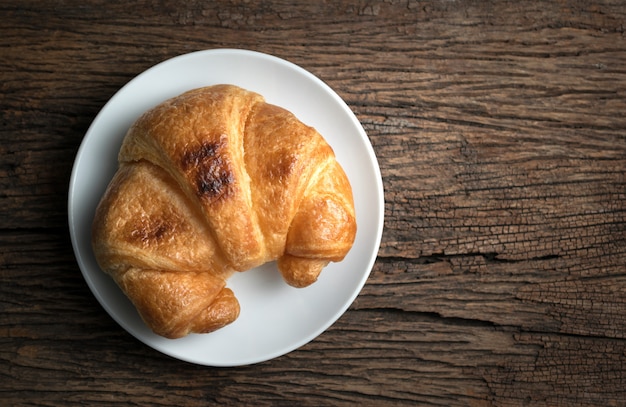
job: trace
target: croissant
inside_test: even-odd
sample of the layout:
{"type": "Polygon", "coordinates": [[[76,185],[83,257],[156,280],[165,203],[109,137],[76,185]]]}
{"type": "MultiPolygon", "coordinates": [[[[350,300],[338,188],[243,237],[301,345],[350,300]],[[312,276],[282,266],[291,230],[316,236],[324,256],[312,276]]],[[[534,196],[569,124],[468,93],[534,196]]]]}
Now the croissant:
{"type": "Polygon", "coordinates": [[[232,85],[217,85],[189,91],[166,101],[143,114],[128,130],[118,155],[118,168],[96,209],[92,230],[92,246],[99,266],[111,276],[134,305],[144,322],[157,334],[167,338],[179,338],[191,333],[209,333],[236,321],[240,311],[235,294],[226,286],[229,276],[275,260],[284,281],[295,287],[305,287],[313,283],[327,263],[341,261],[352,247],[356,232],[356,220],[351,186],[332,149],[316,130],[302,123],[289,111],[266,102],[261,95],[232,85]]]}

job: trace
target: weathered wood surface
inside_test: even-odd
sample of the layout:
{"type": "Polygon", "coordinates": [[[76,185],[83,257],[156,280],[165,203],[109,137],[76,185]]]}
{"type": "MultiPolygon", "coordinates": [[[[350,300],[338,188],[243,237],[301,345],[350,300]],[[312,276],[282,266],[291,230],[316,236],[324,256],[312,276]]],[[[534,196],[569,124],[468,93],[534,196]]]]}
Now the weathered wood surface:
{"type": "Polygon", "coordinates": [[[475,405],[486,406],[625,405],[626,397],[626,6],[621,2],[431,1],[267,2],[120,2],[83,0],[62,2],[7,1],[0,8],[0,405],[204,405],[208,403],[268,405],[475,405]],[[346,314],[324,334],[297,351],[263,364],[229,369],[206,368],[171,359],[139,343],[114,323],[91,295],[74,260],[66,227],[67,188],[73,159],[86,129],[104,103],[132,77],[164,59],[191,51],[222,47],[245,48],[273,54],[303,66],[324,80],[342,96],[362,121],[378,156],[386,192],[385,232],[377,261],[364,290],[346,314]]]}

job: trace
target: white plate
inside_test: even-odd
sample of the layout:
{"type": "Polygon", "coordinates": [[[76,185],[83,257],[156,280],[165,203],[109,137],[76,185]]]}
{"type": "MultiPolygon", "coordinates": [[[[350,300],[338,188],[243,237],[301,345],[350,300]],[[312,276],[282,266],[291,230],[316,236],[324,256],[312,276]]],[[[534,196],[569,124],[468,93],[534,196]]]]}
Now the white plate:
{"type": "Polygon", "coordinates": [[[373,149],[360,123],[342,99],[322,81],[300,67],[279,58],[256,52],[231,49],[217,49],[186,54],[160,63],[136,77],[115,94],[99,113],[88,130],[78,152],[71,176],[68,200],[69,228],[77,261],[92,292],[108,313],[127,331],[146,344],[163,353],[188,362],[213,366],[238,366],[265,361],[292,351],[314,339],[338,319],[352,303],[367,280],[377,255],[383,229],[384,199],[381,175],[373,149]],[[164,100],[190,89],[220,83],[230,83],[260,93],[267,101],[292,111],[301,121],[314,127],[326,138],[349,177],[354,193],[358,229],[355,244],[343,262],[329,264],[316,283],[306,289],[295,289],[285,284],[273,263],[233,276],[228,282],[241,304],[240,317],[229,326],[210,334],[193,334],[181,339],[169,340],[153,334],[144,324],[131,304],[113,281],[98,268],[90,244],[91,224],[95,208],[117,167],[117,154],[127,129],[145,111],[164,100]]]}

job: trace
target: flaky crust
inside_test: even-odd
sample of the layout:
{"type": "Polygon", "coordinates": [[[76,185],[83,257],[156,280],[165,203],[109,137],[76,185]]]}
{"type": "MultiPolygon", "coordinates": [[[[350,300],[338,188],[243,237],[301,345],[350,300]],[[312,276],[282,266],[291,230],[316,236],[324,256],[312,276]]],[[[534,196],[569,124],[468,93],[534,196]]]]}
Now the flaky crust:
{"type": "Polygon", "coordinates": [[[316,130],[303,124],[289,111],[265,102],[261,95],[230,85],[218,85],[190,91],[164,102],[142,115],[128,131],[119,154],[119,168],[97,208],[93,224],[92,243],[98,263],[117,283],[134,304],[147,325],[157,334],[170,338],[182,337],[191,332],[210,332],[233,322],[239,314],[239,304],[226,282],[230,275],[275,260],[285,281],[296,287],[305,287],[314,282],[329,261],[342,261],[354,242],[356,225],[351,187],[331,148],[316,130]]]}

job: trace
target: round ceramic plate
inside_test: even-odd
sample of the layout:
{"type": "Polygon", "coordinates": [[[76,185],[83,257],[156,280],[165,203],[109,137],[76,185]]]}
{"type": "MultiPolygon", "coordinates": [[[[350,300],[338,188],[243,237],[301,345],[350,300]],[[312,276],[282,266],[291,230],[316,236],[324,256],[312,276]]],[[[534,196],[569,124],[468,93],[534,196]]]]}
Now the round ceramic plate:
{"type": "Polygon", "coordinates": [[[360,123],[342,99],[322,81],[300,67],[279,58],[256,52],[231,49],[219,49],[190,53],[162,62],[136,77],[115,94],[99,113],[88,130],[77,154],[70,181],[68,206],[69,224],[73,247],[80,268],[92,292],[104,308],[124,329],[149,346],[170,356],[193,363],[212,366],[235,366],[262,362],[285,354],[313,340],[339,318],[353,302],[367,280],[376,257],[382,235],[384,208],[383,187],[379,168],[371,145],[360,123]],[[304,289],[293,288],[284,283],[274,263],[234,275],[228,282],[242,306],[240,316],[233,324],[209,334],[193,334],[181,339],[169,340],[153,334],[140,319],[133,306],[108,275],[100,270],[93,255],[90,242],[91,225],[95,209],[117,167],[117,154],[127,129],[144,111],[169,98],[191,89],[220,83],[229,83],[254,91],[264,96],[268,102],[290,110],[303,122],[316,128],[332,146],[352,185],[355,203],[358,230],[354,246],[344,260],[327,266],[316,283],[304,289]]]}

